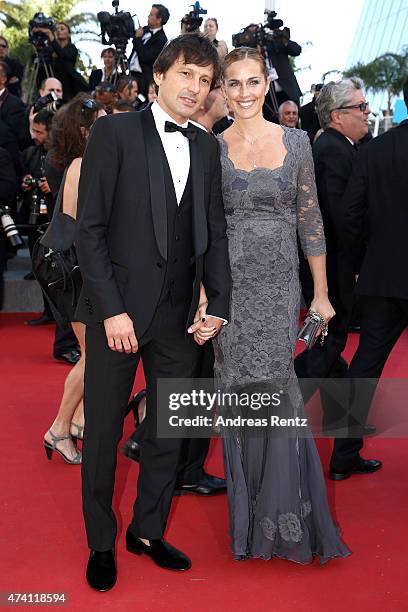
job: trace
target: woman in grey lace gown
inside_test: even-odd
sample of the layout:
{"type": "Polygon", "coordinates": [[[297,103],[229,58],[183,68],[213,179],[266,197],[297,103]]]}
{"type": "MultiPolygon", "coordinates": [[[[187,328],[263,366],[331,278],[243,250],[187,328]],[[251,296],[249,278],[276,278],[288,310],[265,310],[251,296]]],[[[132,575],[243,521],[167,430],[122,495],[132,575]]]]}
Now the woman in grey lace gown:
{"type": "MultiPolygon", "coordinates": [[[[233,51],[226,58],[223,87],[230,107],[234,110],[235,122],[219,139],[221,151],[223,192],[227,223],[232,276],[231,321],[214,341],[217,384],[224,390],[254,391],[284,384],[288,392],[277,414],[302,417],[303,405],[293,365],[293,355],[296,339],[300,293],[298,271],[297,231],[309,261],[315,284],[315,298],[311,306],[329,320],[335,314],[327,298],[324,232],[316,195],[312,155],[306,133],[266,122],[262,116],[262,106],[268,86],[267,74],[262,57],[253,49],[241,48],[233,51]]],[[[347,556],[350,552],[341,540],[329,510],[321,464],[313,438],[300,428],[277,434],[256,435],[238,427],[223,438],[233,555],[236,559],[277,557],[308,564],[316,554],[322,563],[332,558],[347,556]]],[[[204,329],[196,333],[196,341],[203,343],[212,335],[204,329]]]]}

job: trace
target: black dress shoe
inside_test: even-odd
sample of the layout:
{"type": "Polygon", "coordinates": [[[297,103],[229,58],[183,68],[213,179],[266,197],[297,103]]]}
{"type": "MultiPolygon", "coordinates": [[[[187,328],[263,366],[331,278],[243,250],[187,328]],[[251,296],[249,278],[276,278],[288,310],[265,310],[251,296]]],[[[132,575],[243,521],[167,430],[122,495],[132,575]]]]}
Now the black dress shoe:
{"type": "Polygon", "coordinates": [[[162,539],[157,539],[149,540],[150,546],[143,543],[139,538],[134,536],[128,529],[126,533],[126,547],[129,552],[138,555],[146,554],[153,560],[155,564],[162,568],[177,571],[184,571],[191,568],[191,561],[186,555],[169,544],[162,539]]]}
{"type": "Polygon", "coordinates": [[[54,318],[50,315],[43,313],[40,317],[26,321],[26,324],[30,326],[35,326],[48,325],[56,322],[55,321],[54,318]]]}
{"type": "Polygon", "coordinates": [[[133,461],[139,462],[140,460],[140,444],[132,439],[130,437],[122,448],[122,453],[130,459],[135,460],[133,461]]]}
{"type": "Polygon", "coordinates": [[[71,365],[75,365],[79,360],[81,356],[81,352],[76,349],[74,349],[70,351],[69,352],[58,355],[54,354],[54,358],[57,360],[65,362],[71,365]]]}
{"type": "Polygon", "coordinates": [[[110,550],[102,552],[91,550],[87,567],[86,576],[88,583],[93,589],[102,592],[109,590],[115,585],[117,576],[115,559],[113,550],[110,550]]]}
{"type": "Polygon", "coordinates": [[[329,475],[329,479],[338,481],[343,480],[348,478],[354,474],[370,474],[380,469],[383,465],[381,461],[373,459],[367,460],[359,457],[359,461],[353,466],[347,470],[338,470],[330,467],[329,475]]]}
{"type": "Polygon", "coordinates": [[[175,488],[174,495],[178,495],[193,494],[207,496],[223,493],[226,491],[227,487],[225,479],[220,478],[204,473],[197,483],[193,484],[185,484],[177,483],[175,488]]]}
{"type": "MultiPolygon", "coordinates": [[[[374,435],[376,433],[377,429],[375,425],[367,423],[363,428],[363,430],[362,435],[365,437],[374,435]]],[[[339,427],[337,432],[336,429],[324,428],[322,432],[324,436],[331,437],[337,437],[339,433],[345,431],[340,427],[339,427]]],[[[356,438],[361,436],[358,436],[356,433],[356,438]]]]}
{"type": "Polygon", "coordinates": [[[35,280],[35,277],[32,271],[29,272],[25,275],[24,275],[23,279],[26,280],[35,280]]]}

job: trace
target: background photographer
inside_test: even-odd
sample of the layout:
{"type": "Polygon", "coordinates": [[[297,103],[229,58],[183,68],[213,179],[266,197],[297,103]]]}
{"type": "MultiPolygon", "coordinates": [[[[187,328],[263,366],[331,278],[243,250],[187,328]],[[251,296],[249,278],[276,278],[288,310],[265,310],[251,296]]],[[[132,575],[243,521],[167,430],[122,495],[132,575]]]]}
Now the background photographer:
{"type": "MultiPolygon", "coordinates": [[[[43,109],[34,115],[31,131],[35,145],[27,148],[22,154],[22,160],[23,178],[21,184],[23,194],[23,203],[19,213],[21,222],[30,224],[31,229],[28,233],[28,247],[31,255],[34,244],[38,237],[37,227],[51,219],[53,208],[53,200],[50,187],[45,176],[45,161],[50,142],[49,143],[53,113],[43,109]]],[[[54,320],[47,301],[43,297],[44,301],[43,314],[38,318],[28,321],[28,325],[41,325],[53,322],[54,320]]]]}
{"type": "Polygon", "coordinates": [[[163,27],[168,21],[170,14],[167,8],[161,4],[153,4],[148,17],[148,25],[135,31],[135,37],[133,41],[133,49],[129,59],[129,69],[131,74],[142,75],[140,90],[147,98],[149,84],[153,78],[153,65],[156,59],[167,42],[167,37],[164,32],[163,27]]]}
{"type": "Polygon", "coordinates": [[[103,82],[114,82],[117,74],[115,66],[115,55],[116,53],[114,48],[110,47],[102,49],[101,56],[104,66],[102,69],[98,69],[92,70],[89,80],[89,87],[90,91],[94,91],[96,86],[103,82]]]}
{"type": "Polygon", "coordinates": [[[2,36],[0,36],[0,61],[4,62],[8,65],[9,71],[9,80],[7,86],[8,91],[16,96],[21,97],[21,83],[23,79],[24,69],[23,65],[16,59],[8,57],[9,50],[8,41],[2,36]]]}
{"type": "MultiPolygon", "coordinates": [[[[64,97],[64,103],[70,100],[80,91],[86,91],[88,87],[87,83],[75,69],[78,56],[78,51],[75,45],[71,41],[71,32],[69,27],[65,22],[60,22],[56,24],[55,33],[48,27],[33,26],[31,30],[34,33],[43,33],[47,35],[51,53],[50,58],[50,65],[52,69],[54,77],[61,81],[63,87],[64,97]]],[[[38,79],[42,80],[47,76],[43,67],[39,68],[38,79]]]]}
{"type": "Polygon", "coordinates": [[[266,45],[267,58],[277,100],[279,105],[286,100],[292,100],[299,106],[299,99],[302,94],[298,84],[291,64],[289,60],[289,56],[295,57],[300,55],[302,50],[301,46],[290,39],[290,29],[285,27],[281,29],[282,21],[275,19],[270,19],[268,15],[268,25],[271,24],[272,36],[267,36],[266,41],[266,45]]]}
{"type": "Polygon", "coordinates": [[[43,80],[40,87],[38,96],[30,110],[29,117],[29,126],[32,137],[34,140],[33,131],[33,120],[36,113],[45,108],[54,114],[62,105],[63,93],[62,83],[57,79],[53,77],[48,78],[43,80]]]}
{"type": "Polygon", "coordinates": [[[228,48],[226,42],[223,40],[217,40],[218,26],[218,22],[216,18],[209,18],[205,20],[204,29],[204,33],[207,38],[209,38],[216,48],[219,56],[220,60],[223,60],[228,53],[228,48]]]}
{"type": "Polygon", "coordinates": [[[113,104],[118,100],[117,92],[117,88],[115,84],[108,82],[102,82],[95,87],[94,95],[94,99],[103,106],[104,109],[107,114],[111,114],[112,112],[113,104]]]}

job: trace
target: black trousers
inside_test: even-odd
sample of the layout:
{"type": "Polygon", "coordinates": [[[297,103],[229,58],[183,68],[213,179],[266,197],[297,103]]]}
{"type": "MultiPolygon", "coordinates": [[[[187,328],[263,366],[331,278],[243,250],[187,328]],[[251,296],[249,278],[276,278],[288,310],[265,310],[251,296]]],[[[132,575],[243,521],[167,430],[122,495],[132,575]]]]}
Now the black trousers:
{"type": "Polygon", "coordinates": [[[86,340],[85,394],[84,399],[86,430],[83,451],[82,476],[83,509],[89,547],[95,550],[104,551],[114,547],[117,529],[115,516],[111,507],[114,488],[117,446],[122,435],[123,423],[139,359],[143,359],[147,390],[147,406],[145,435],[141,449],[139,477],[137,487],[137,496],[130,528],[134,535],[150,539],[158,539],[163,536],[171,503],[184,440],[180,439],[158,439],[156,432],[157,378],[194,378],[200,351],[192,337],[185,334],[186,309],[173,307],[169,300],[165,300],[158,308],[148,332],[142,341],[138,353],[129,355],[112,351],[108,347],[103,325],[87,329],[86,340]]]}
{"type": "MultiPolygon", "coordinates": [[[[210,438],[198,438],[186,440],[182,447],[178,469],[177,481],[181,484],[196,484],[204,473],[204,463],[208,453],[210,442],[210,438]]],[[[211,342],[207,342],[203,347],[200,347],[195,378],[214,378],[214,350],[211,342]]],[[[131,437],[133,441],[142,444],[145,436],[145,420],[140,425],[134,432],[131,437]]]]}
{"type": "MultiPolygon", "coordinates": [[[[361,329],[359,346],[350,364],[348,376],[352,379],[372,379],[366,384],[362,381],[351,382],[349,426],[351,432],[361,433],[361,429],[366,422],[378,380],[381,375],[386,362],[392,350],[408,323],[408,300],[404,299],[366,296],[361,296],[359,301],[361,316],[361,329]]],[[[363,439],[361,435],[355,437],[339,438],[335,440],[331,462],[332,468],[346,469],[354,464],[359,458],[359,452],[363,446],[363,439]]]]}

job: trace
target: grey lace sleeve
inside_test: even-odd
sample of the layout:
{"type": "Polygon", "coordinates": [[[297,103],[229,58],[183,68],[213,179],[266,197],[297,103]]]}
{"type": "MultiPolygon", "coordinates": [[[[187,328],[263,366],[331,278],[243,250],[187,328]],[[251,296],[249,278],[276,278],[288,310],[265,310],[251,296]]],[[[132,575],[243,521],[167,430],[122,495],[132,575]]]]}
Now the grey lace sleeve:
{"type": "Polygon", "coordinates": [[[317,256],[326,253],[326,249],[323,222],[318,202],[315,180],[314,166],[311,148],[307,134],[299,131],[299,165],[297,187],[297,228],[303,252],[305,256],[317,256]]]}

